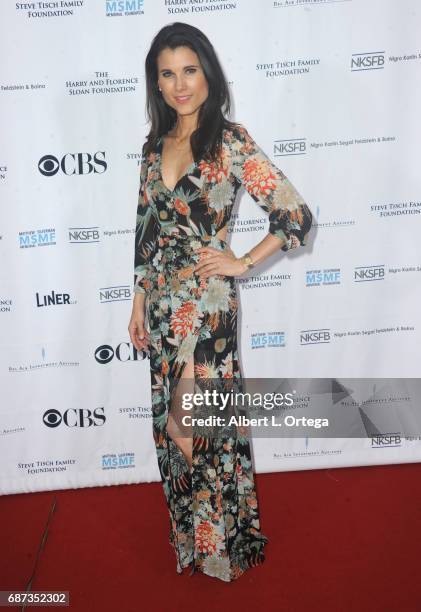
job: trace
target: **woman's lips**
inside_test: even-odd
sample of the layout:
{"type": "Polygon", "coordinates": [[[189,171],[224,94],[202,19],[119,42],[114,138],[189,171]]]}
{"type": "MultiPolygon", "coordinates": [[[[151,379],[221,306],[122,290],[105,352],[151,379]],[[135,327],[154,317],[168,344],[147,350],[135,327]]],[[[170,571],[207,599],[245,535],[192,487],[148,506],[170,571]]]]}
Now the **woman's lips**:
{"type": "Polygon", "coordinates": [[[190,94],[189,96],[185,96],[175,97],[175,100],[179,103],[184,103],[188,101],[191,97],[190,94]]]}

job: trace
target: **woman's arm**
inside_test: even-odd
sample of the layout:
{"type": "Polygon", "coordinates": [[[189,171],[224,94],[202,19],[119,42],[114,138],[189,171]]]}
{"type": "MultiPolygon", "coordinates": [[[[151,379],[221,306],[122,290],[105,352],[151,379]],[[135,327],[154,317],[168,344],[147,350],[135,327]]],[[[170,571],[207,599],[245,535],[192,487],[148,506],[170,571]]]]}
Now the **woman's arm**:
{"type": "Polygon", "coordinates": [[[147,171],[147,159],[142,151],[138,200],[136,221],[134,253],[134,294],[131,318],[129,324],[128,329],[131,341],[137,350],[148,350],[148,335],[145,329],[145,310],[146,292],[151,286],[152,258],[156,250],[159,225],[148,201],[145,186],[147,171]]]}
{"type": "MultiPolygon", "coordinates": [[[[312,224],[312,213],[300,194],[281,170],[274,165],[268,157],[252,138],[244,126],[239,125],[234,131],[228,133],[231,156],[231,172],[246,189],[250,195],[269,217],[269,234],[248,252],[254,265],[262,262],[279,249],[285,251],[305,245],[308,233],[312,224]]],[[[242,258],[237,258],[232,251],[222,252],[210,247],[203,247],[197,251],[202,254],[203,259],[196,267],[196,272],[204,278],[213,274],[240,276],[248,269],[242,258]]]]}
{"type": "Polygon", "coordinates": [[[134,261],[134,284],[133,288],[135,295],[139,293],[144,294],[151,286],[150,278],[152,271],[151,261],[156,251],[159,231],[159,223],[156,218],[147,197],[145,186],[147,171],[147,162],[144,153],[142,153],[137,211],[136,220],[135,238],[134,261]]]}

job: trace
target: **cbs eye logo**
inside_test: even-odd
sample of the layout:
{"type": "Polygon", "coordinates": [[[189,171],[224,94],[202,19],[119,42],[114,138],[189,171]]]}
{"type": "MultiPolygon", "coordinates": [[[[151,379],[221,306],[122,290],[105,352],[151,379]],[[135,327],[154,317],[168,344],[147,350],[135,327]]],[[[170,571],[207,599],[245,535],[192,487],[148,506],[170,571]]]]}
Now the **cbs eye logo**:
{"type": "Polygon", "coordinates": [[[41,158],[38,163],[38,169],[43,176],[50,177],[55,175],[61,170],[66,176],[77,175],[85,175],[93,173],[104,173],[107,168],[107,164],[105,160],[105,151],[100,151],[92,155],[88,153],[69,153],[64,155],[60,160],[55,156],[51,154],[46,155],[41,158]]]}
{"type": "Polygon", "coordinates": [[[114,356],[114,352],[113,348],[109,345],[102,345],[96,349],[95,354],[95,358],[98,363],[104,364],[108,363],[112,360],[114,356]]]}
{"type": "Polygon", "coordinates": [[[47,411],[46,411],[43,416],[43,421],[46,426],[53,428],[59,426],[62,421],[62,416],[58,410],[52,409],[47,411]]]}
{"type": "Polygon", "coordinates": [[[136,361],[139,359],[139,354],[144,360],[147,356],[147,352],[143,351],[138,351],[131,342],[122,342],[114,348],[109,345],[102,345],[96,348],[94,355],[96,361],[101,364],[109,364],[114,358],[121,362],[136,361]]]}

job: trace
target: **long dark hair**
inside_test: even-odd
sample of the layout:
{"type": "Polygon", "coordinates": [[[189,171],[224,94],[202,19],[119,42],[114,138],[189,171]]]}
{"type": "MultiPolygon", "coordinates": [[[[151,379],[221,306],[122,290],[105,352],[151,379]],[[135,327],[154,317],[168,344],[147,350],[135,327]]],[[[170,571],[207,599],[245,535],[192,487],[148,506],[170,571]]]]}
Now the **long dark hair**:
{"type": "Polygon", "coordinates": [[[154,150],[159,137],[169,132],[176,123],[177,115],[175,110],[166,104],[157,85],[158,78],[157,59],[160,52],[165,48],[175,49],[180,46],[187,46],[197,54],[208,85],[208,97],[199,110],[197,129],[191,134],[190,143],[194,160],[197,161],[201,158],[217,162],[222,142],[222,132],[224,128],[232,129],[237,125],[224,117],[223,108],[225,113],[229,114],[231,109],[231,100],[227,82],[222,68],[212,45],[204,33],[197,28],[189,24],[180,22],[175,22],[165,26],[155,35],[145,61],[146,87],[146,114],[151,124],[151,128],[143,148],[143,153],[147,155],[154,150]]]}

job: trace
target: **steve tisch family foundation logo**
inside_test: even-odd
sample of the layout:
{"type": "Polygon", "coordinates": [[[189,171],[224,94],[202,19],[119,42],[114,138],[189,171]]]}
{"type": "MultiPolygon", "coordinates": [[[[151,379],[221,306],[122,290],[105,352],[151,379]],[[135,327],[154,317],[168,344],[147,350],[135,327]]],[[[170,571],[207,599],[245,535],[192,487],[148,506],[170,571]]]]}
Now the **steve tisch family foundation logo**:
{"type": "Polygon", "coordinates": [[[35,2],[15,2],[15,10],[25,14],[28,19],[33,19],[50,18],[55,20],[61,17],[67,17],[80,16],[80,12],[86,3],[82,0],[53,0],[45,1],[39,0],[35,2]]]}
{"type": "Polygon", "coordinates": [[[64,153],[61,157],[51,154],[46,154],[39,160],[38,165],[39,172],[46,177],[51,177],[60,172],[68,176],[78,175],[101,174],[105,172],[107,168],[107,164],[105,160],[105,151],[99,151],[94,153],[83,152],[75,153],[64,153]]]}

